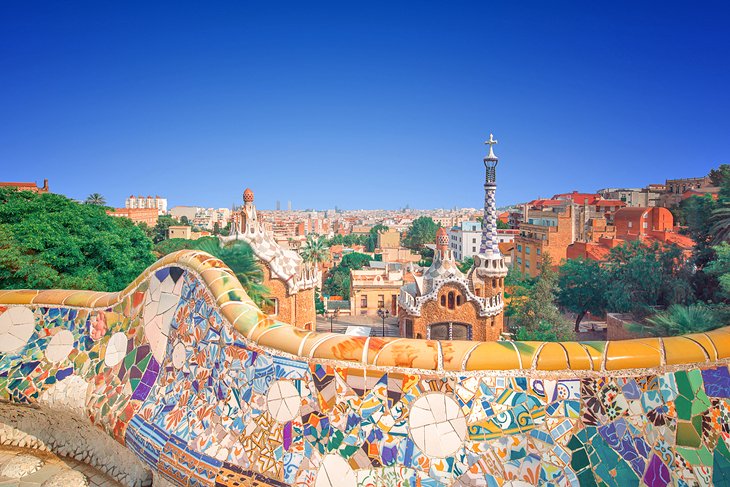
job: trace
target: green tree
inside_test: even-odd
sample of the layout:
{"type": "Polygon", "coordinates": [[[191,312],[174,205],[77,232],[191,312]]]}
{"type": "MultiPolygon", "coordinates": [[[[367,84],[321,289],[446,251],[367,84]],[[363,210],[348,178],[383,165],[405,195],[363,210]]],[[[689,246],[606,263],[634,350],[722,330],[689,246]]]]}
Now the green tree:
{"type": "Polygon", "coordinates": [[[569,259],[560,266],[558,284],[557,303],[567,310],[577,314],[574,329],[578,333],[580,323],[586,313],[601,314],[605,312],[607,303],[605,294],[605,290],[608,283],[606,273],[598,262],[581,258],[582,259],[569,259]]]}
{"type": "Polygon", "coordinates": [[[573,330],[568,321],[563,317],[555,303],[558,290],[558,276],[552,265],[549,255],[544,254],[539,267],[540,273],[534,285],[528,292],[527,297],[516,306],[514,317],[517,339],[535,339],[551,341],[569,340],[573,338],[573,330]]]}
{"type": "Polygon", "coordinates": [[[189,225],[190,223],[189,219],[186,215],[182,215],[179,220],[180,224],[185,225],[189,225]]]}
{"type": "Polygon", "coordinates": [[[497,229],[510,229],[510,228],[509,224],[504,222],[500,220],[497,220],[497,229]]]}
{"type": "Polygon", "coordinates": [[[237,241],[224,247],[219,246],[217,239],[198,240],[196,244],[197,249],[204,251],[220,259],[232,270],[253,302],[260,307],[270,304],[270,290],[263,284],[264,274],[260,264],[249,244],[242,241],[237,241]]]}
{"type": "Polygon", "coordinates": [[[343,257],[338,267],[344,268],[350,270],[359,270],[368,265],[373,259],[370,255],[364,254],[357,252],[352,252],[343,256],[343,257]]]}
{"type": "Polygon", "coordinates": [[[102,206],[80,204],[58,194],[36,194],[29,192],[19,192],[9,188],[0,188],[0,288],[11,289],[25,288],[40,289],[58,288],[109,291],[120,291],[142,273],[155,259],[152,249],[152,243],[142,230],[128,219],[108,216],[102,206]]]}
{"type": "Polygon", "coordinates": [[[707,274],[715,278],[718,282],[724,294],[723,298],[726,300],[730,297],[730,244],[724,242],[721,244],[714,247],[716,258],[707,265],[704,270],[707,274]]]}
{"type": "Polygon", "coordinates": [[[153,228],[153,234],[152,239],[155,244],[167,239],[168,235],[168,230],[170,226],[180,225],[181,223],[172,217],[167,215],[163,215],[158,218],[157,224],[153,228]]]}
{"type": "Polygon", "coordinates": [[[461,262],[457,263],[457,266],[461,272],[466,274],[473,266],[474,262],[474,258],[472,257],[467,257],[461,262]]]}
{"type": "Polygon", "coordinates": [[[702,303],[697,303],[690,305],[674,304],[664,311],[659,312],[646,319],[646,324],[627,324],[627,330],[637,333],[663,337],[705,332],[726,325],[723,321],[718,320],[716,313],[709,307],[702,303]]]}
{"type": "Polygon", "coordinates": [[[730,183],[730,164],[722,164],[716,169],[711,169],[708,175],[711,185],[716,187],[720,187],[726,184],[730,183]]]}
{"type": "Polygon", "coordinates": [[[105,206],[106,204],[105,198],[101,194],[97,193],[92,193],[86,198],[85,203],[87,204],[101,206],[105,206]]]}
{"type": "Polygon", "coordinates": [[[329,296],[341,296],[347,301],[350,296],[350,270],[358,270],[369,264],[372,259],[369,255],[353,252],[343,256],[340,264],[331,269],[328,276],[325,280],[323,287],[323,292],[329,296]]]}
{"type": "Polygon", "coordinates": [[[367,237],[366,251],[370,252],[374,252],[377,247],[378,235],[381,233],[389,230],[389,227],[381,224],[376,224],[371,228],[367,237]]]}
{"type": "Polygon", "coordinates": [[[404,245],[409,248],[415,250],[419,250],[426,244],[435,242],[436,233],[440,226],[434,222],[432,218],[428,217],[419,217],[414,221],[407,231],[404,240],[404,245]]]}
{"type": "Polygon", "coordinates": [[[319,290],[319,288],[315,288],[315,309],[316,315],[324,316],[326,312],[324,301],[323,302],[322,296],[319,290]]]}
{"type": "Polygon", "coordinates": [[[641,318],[652,313],[655,306],[664,306],[677,303],[686,303],[694,299],[689,280],[689,269],[684,265],[681,250],[675,245],[661,245],[657,242],[647,245],[639,241],[631,241],[612,249],[605,265],[608,283],[606,289],[607,310],[617,312],[630,312],[641,318]]]}
{"type": "Polygon", "coordinates": [[[304,261],[315,266],[326,262],[330,259],[329,248],[327,245],[327,239],[323,236],[318,236],[308,235],[305,243],[301,250],[301,255],[304,261]]]}

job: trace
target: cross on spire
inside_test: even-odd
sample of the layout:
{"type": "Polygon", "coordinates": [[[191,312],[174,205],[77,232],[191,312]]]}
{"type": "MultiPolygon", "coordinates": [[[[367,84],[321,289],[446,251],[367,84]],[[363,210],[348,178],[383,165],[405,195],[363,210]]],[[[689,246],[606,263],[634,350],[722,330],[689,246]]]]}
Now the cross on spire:
{"type": "Polygon", "coordinates": [[[495,140],[492,133],[490,133],[489,139],[484,143],[489,146],[489,155],[488,153],[487,159],[496,159],[496,156],[493,151],[493,146],[497,144],[498,142],[499,141],[495,140]]]}

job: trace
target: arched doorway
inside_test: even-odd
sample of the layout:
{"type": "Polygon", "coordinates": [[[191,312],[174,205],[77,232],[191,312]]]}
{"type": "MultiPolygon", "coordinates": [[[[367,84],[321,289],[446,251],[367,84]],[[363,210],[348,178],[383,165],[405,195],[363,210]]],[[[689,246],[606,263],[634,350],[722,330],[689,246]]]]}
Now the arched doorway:
{"type": "Polygon", "coordinates": [[[429,325],[428,328],[428,339],[439,340],[472,340],[472,329],[471,324],[455,322],[443,322],[429,325]]]}

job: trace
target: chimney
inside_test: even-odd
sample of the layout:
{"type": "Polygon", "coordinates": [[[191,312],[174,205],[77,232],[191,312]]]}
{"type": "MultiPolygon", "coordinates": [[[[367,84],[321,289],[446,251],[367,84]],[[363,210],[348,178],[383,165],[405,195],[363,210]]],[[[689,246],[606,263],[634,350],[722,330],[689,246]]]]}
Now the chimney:
{"type": "Polygon", "coordinates": [[[48,179],[44,179],[44,184],[42,189],[46,191],[48,191],[49,187],[48,189],[48,179]]]}

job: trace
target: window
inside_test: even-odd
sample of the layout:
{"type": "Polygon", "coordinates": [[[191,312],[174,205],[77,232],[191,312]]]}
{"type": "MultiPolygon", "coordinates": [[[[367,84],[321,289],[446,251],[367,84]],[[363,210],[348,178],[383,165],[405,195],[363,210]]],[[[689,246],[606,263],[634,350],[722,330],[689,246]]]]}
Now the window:
{"type": "Polygon", "coordinates": [[[525,248],[525,252],[528,256],[530,253],[530,248],[531,247],[527,246],[525,248]]]}
{"type": "Polygon", "coordinates": [[[492,280],[492,287],[495,288],[497,287],[497,280],[498,279],[494,278],[492,280]]]}
{"type": "Polygon", "coordinates": [[[409,319],[408,319],[406,320],[405,321],[405,334],[406,338],[413,338],[413,321],[409,319]]]}
{"type": "Polygon", "coordinates": [[[643,228],[646,229],[648,228],[648,222],[644,221],[643,224],[643,228]]]}
{"type": "Polygon", "coordinates": [[[472,241],[472,243],[476,243],[476,238],[473,238],[472,241]]]}
{"type": "Polygon", "coordinates": [[[518,252],[522,252],[522,245],[518,244],[517,246],[517,250],[518,252]]]}
{"type": "Polygon", "coordinates": [[[530,263],[529,261],[525,261],[525,266],[526,268],[530,268],[530,263]]]}
{"type": "Polygon", "coordinates": [[[362,295],[361,298],[361,302],[360,304],[361,308],[367,308],[368,304],[367,297],[367,295],[362,295]]]}
{"type": "Polygon", "coordinates": [[[378,308],[384,308],[385,306],[385,304],[384,295],[378,295],[378,308]]]}
{"type": "Polygon", "coordinates": [[[450,322],[448,323],[439,323],[430,325],[428,328],[427,338],[435,340],[471,340],[472,336],[470,325],[462,323],[454,323],[450,322]]]}
{"type": "Polygon", "coordinates": [[[446,305],[446,295],[442,295],[440,299],[440,302],[441,306],[445,307],[446,305]]]}
{"type": "Polygon", "coordinates": [[[476,252],[476,247],[472,247],[472,252],[476,252]]]}
{"type": "Polygon", "coordinates": [[[628,228],[632,228],[633,224],[633,222],[629,221],[628,224],[628,228]]]}
{"type": "Polygon", "coordinates": [[[541,248],[538,247],[536,250],[537,255],[541,255],[541,248]]]}
{"type": "Polygon", "coordinates": [[[522,263],[522,260],[519,256],[517,259],[518,266],[519,265],[523,264],[522,263]]]}
{"type": "Polygon", "coordinates": [[[448,309],[452,309],[452,311],[455,307],[455,293],[452,291],[451,290],[448,294],[448,309]]]}
{"type": "Polygon", "coordinates": [[[462,302],[462,297],[459,293],[456,298],[456,304],[457,306],[461,306],[462,302]]]}

